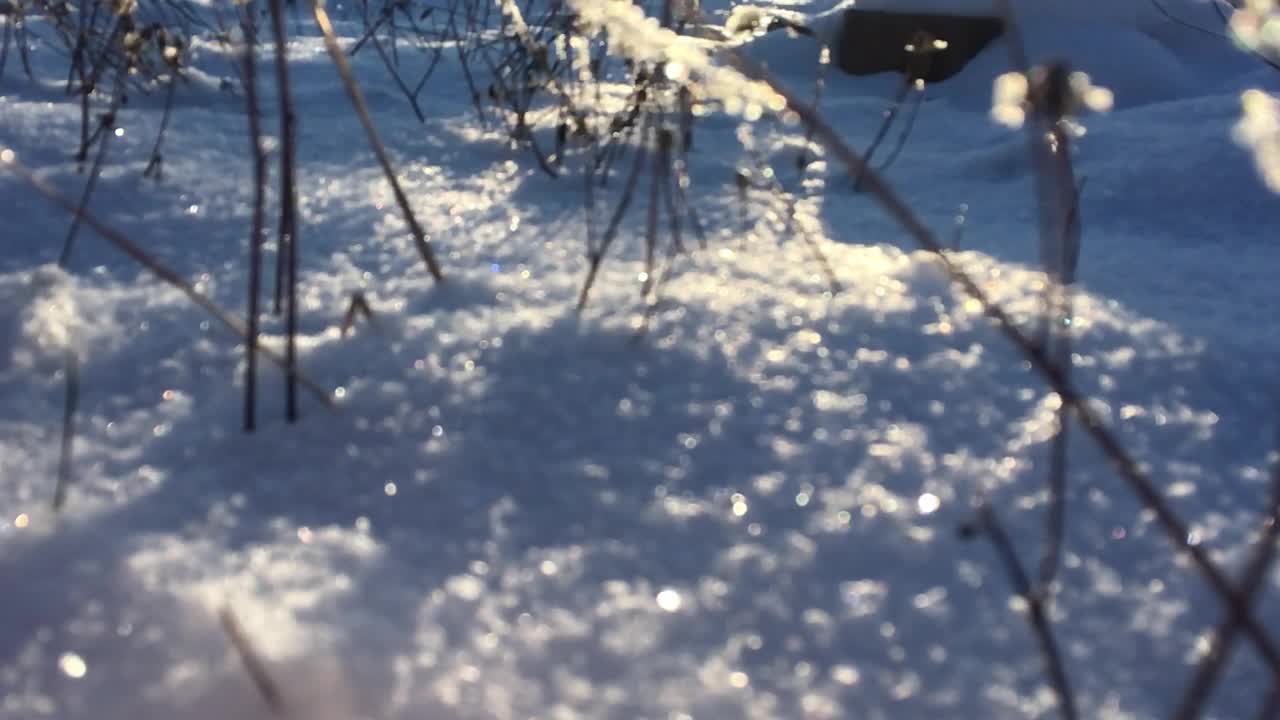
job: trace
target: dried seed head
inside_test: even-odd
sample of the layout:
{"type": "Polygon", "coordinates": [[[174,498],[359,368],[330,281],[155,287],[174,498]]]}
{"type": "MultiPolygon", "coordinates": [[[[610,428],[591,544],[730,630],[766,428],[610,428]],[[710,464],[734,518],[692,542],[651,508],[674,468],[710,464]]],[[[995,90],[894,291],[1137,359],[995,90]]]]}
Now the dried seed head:
{"type": "Polygon", "coordinates": [[[1014,128],[1021,127],[1030,111],[1054,124],[1065,124],[1070,127],[1076,127],[1074,117],[1085,111],[1108,112],[1114,104],[1114,94],[1107,88],[1093,85],[1088,75],[1082,72],[1073,72],[1065,62],[1058,62],[1045,66],[1038,66],[1025,73],[1012,72],[999,76],[994,83],[991,115],[998,123],[1014,128]]]}

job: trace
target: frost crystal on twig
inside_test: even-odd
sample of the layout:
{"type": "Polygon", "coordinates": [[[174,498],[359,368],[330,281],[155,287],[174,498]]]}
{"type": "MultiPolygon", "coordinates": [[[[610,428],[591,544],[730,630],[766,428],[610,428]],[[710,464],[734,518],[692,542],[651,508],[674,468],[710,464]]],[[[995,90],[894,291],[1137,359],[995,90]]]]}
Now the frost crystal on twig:
{"type": "MultiPolygon", "coordinates": [[[[1241,96],[1242,116],[1233,128],[1233,137],[1237,143],[1251,152],[1257,169],[1267,187],[1274,192],[1280,193],[1280,101],[1273,95],[1256,88],[1245,91],[1241,96]]],[[[1231,14],[1229,25],[1234,41],[1274,67],[1274,60],[1280,53],[1280,13],[1274,0],[1248,0],[1231,14]]]]}
{"type": "Polygon", "coordinates": [[[1250,89],[1241,95],[1242,116],[1233,129],[1233,136],[1237,143],[1250,150],[1260,175],[1270,190],[1280,193],[1280,100],[1260,89],[1250,89]]]}
{"type": "Polygon", "coordinates": [[[757,120],[767,112],[781,112],[786,106],[785,99],[767,84],[747,78],[734,68],[720,64],[693,38],[682,36],[660,24],[656,18],[646,16],[642,8],[629,2],[619,2],[611,0],[570,0],[584,31],[590,34],[607,32],[612,50],[634,61],[663,63],[665,78],[686,86],[700,99],[718,101],[727,113],[741,116],[748,120],[757,120]]]}
{"type": "Polygon", "coordinates": [[[1273,57],[1280,53],[1280,16],[1274,0],[1247,0],[1243,5],[1232,13],[1229,24],[1235,40],[1248,49],[1268,57],[1273,57]]]}
{"type": "Polygon", "coordinates": [[[1114,106],[1114,95],[1111,90],[1094,84],[1086,73],[1077,71],[1065,74],[1065,85],[1059,88],[1054,67],[1036,66],[1026,73],[1011,72],[998,76],[994,83],[991,116],[996,122],[1014,129],[1021,128],[1032,105],[1047,117],[1063,123],[1077,134],[1082,134],[1083,130],[1073,118],[1085,111],[1100,113],[1109,111],[1114,106]]]}

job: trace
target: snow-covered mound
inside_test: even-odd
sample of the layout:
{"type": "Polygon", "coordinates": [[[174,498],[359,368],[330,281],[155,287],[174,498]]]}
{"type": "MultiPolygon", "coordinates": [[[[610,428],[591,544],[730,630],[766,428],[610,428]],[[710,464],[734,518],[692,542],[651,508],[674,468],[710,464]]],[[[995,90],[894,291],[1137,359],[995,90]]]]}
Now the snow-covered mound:
{"type": "MultiPolygon", "coordinates": [[[[263,368],[260,431],[240,432],[243,349],[201,310],[85,230],[68,271],[53,269],[68,221],[12,175],[0,176],[0,719],[273,718],[218,623],[229,608],[262,656],[292,718],[521,719],[1027,718],[1057,714],[1036,644],[993,551],[957,535],[981,497],[1001,516],[1026,563],[1036,562],[1044,532],[1045,469],[1056,401],[969,300],[832,163],[796,173],[803,127],[708,116],[695,130],[691,194],[709,231],[708,247],[676,256],[651,314],[640,300],[647,179],[584,314],[572,310],[586,269],[580,175],[552,180],[473,112],[466,76],[446,57],[424,98],[428,119],[419,125],[373,51],[353,58],[381,131],[448,276],[439,286],[425,273],[318,38],[293,41],[302,188],[301,367],[338,402],[336,413],[306,401],[299,424],[284,423],[280,372],[263,368]],[[82,358],[73,487],[62,514],[49,511],[62,424],[65,350],[72,343],[82,358]],[[744,138],[792,197],[812,245],[778,221],[785,212],[767,192],[738,203],[734,170],[751,165],[744,138]],[[342,315],[358,290],[374,311],[344,337],[342,315]]],[[[1279,209],[1231,138],[1241,89],[1270,76],[1221,41],[1183,32],[1137,3],[1024,3],[1017,6],[1036,52],[1062,52],[1117,92],[1118,110],[1091,119],[1076,149],[1084,239],[1074,319],[1076,382],[1217,561],[1234,572],[1253,549],[1276,435],[1280,332],[1273,321],[1279,209]]],[[[1222,609],[1094,448],[1075,433],[1069,441],[1068,531],[1052,616],[1083,718],[1166,718],[1207,648],[1222,609]]],[[[178,92],[162,184],[138,177],[162,117],[161,98],[132,97],[91,208],[222,305],[243,313],[251,190],[243,98],[218,87],[228,59],[210,42],[193,59],[206,80],[178,92]]],[[[1029,328],[1041,307],[1025,136],[991,124],[985,111],[1005,48],[995,46],[956,79],[934,86],[888,179],[943,237],[964,213],[957,263],[1029,328]]],[[[41,84],[8,70],[0,81],[0,143],[72,195],[85,181],[70,158],[80,107],[53,92],[66,61],[43,46],[33,55],[41,84]]],[[[822,109],[855,148],[871,143],[896,79],[828,77],[822,109]]],[[[1211,704],[1216,717],[1253,717],[1271,680],[1243,642],[1211,704]]],[[[775,32],[747,48],[800,91],[812,80],[811,40],[775,32]]],[[[1280,628],[1280,608],[1263,598],[1259,621],[1280,628]]],[[[602,214],[617,203],[620,181],[599,192],[602,214]]],[[[281,345],[282,322],[267,315],[268,344],[281,345]]],[[[1201,4],[1166,1],[1171,11],[1210,14],[1201,4]]],[[[777,2],[810,18],[829,8],[777,2]]],[[[350,18],[338,27],[349,43],[363,30],[350,18]]],[[[704,1],[709,18],[729,8],[704,1]]]]}
{"type": "MultiPolygon", "coordinates": [[[[1160,3],[1170,15],[1162,14],[1154,4],[1140,0],[1109,2],[1050,2],[1046,0],[1012,2],[1021,40],[1032,63],[1064,59],[1115,91],[1122,108],[1192,96],[1238,89],[1237,78],[1258,69],[1258,62],[1239,51],[1225,35],[1219,16],[1203,3],[1192,0],[1160,3]]],[[[856,3],[806,5],[804,13],[793,3],[778,4],[776,11],[815,30],[815,38],[775,33],[755,41],[749,53],[800,84],[810,84],[816,70],[817,47],[822,43],[838,47],[846,11],[854,9],[992,16],[993,3],[904,0],[861,0],[856,3]]],[[[979,111],[989,103],[993,78],[1012,68],[1007,39],[1000,39],[990,45],[958,76],[934,87],[930,96],[947,98],[958,105],[979,111]]],[[[887,77],[874,80],[835,80],[845,86],[891,95],[898,79],[887,77]]]]}

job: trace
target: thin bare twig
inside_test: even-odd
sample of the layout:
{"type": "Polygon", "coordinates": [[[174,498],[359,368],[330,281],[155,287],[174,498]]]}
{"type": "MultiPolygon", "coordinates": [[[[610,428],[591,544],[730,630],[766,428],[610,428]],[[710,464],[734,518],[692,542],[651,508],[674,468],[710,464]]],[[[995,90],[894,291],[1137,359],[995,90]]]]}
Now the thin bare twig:
{"type": "Polygon", "coordinates": [[[171,118],[175,93],[178,79],[177,68],[174,67],[168,81],[162,117],[156,140],[148,163],[143,172],[143,177],[152,177],[158,181],[162,178],[163,170],[163,156],[161,149],[166,132],[171,118]]]}
{"type": "Polygon", "coordinates": [[[974,525],[962,527],[962,534],[969,535],[978,532],[990,539],[998,555],[1016,594],[1026,603],[1028,620],[1035,635],[1063,715],[1066,720],[1075,720],[1079,717],[1069,681],[1048,615],[1045,597],[1033,587],[1029,576],[1018,557],[1011,540],[991,508],[985,504],[979,508],[974,525]]]}
{"type": "Polygon", "coordinates": [[[1174,715],[1174,720],[1193,720],[1199,716],[1203,706],[1207,701],[1239,635],[1241,613],[1250,612],[1264,586],[1277,550],[1277,542],[1280,538],[1280,458],[1273,462],[1270,503],[1262,523],[1262,533],[1257,542],[1253,553],[1246,565],[1240,584],[1245,605],[1231,610],[1216,628],[1209,644],[1210,650],[1202,660],[1186,689],[1174,715]]]}
{"type": "Polygon", "coordinates": [[[433,278],[438,282],[443,281],[443,273],[429,244],[425,232],[419,223],[398,180],[385,147],[380,140],[362,93],[357,83],[348,61],[339,44],[327,11],[323,8],[323,0],[314,0],[313,13],[325,39],[326,47],[339,74],[367,135],[374,153],[391,187],[397,203],[412,234],[416,248],[433,278]]]}
{"type": "Polygon", "coordinates": [[[13,25],[15,21],[11,17],[17,12],[5,2],[0,4],[0,20],[3,24],[3,36],[0,40],[0,80],[2,80],[8,57],[11,40],[13,33],[13,25]]]}
{"type": "MultiPolygon", "coordinates": [[[[1059,233],[1064,239],[1059,242],[1062,270],[1060,274],[1049,273],[1051,288],[1057,292],[1057,303],[1046,304],[1047,323],[1052,326],[1050,357],[1060,369],[1066,381],[1070,383],[1073,370],[1072,338],[1074,306],[1073,291],[1081,232],[1079,205],[1085,179],[1071,191],[1070,207],[1065,213],[1064,226],[1059,233]]],[[[1042,591],[1047,593],[1059,567],[1066,526],[1068,421],[1070,413],[1066,405],[1060,404],[1056,412],[1056,426],[1049,450],[1048,482],[1050,503],[1046,523],[1046,538],[1042,554],[1039,580],[1042,591]]],[[[1074,173],[1068,161],[1064,161],[1065,168],[1062,172],[1067,181],[1073,182],[1074,173]]]]}
{"type": "Polygon", "coordinates": [[[1160,0],[1150,0],[1155,9],[1168,20],[1178,25],[1218,39],[1230,40],[1225,34],[1214,31],[1174,16],[1163,4],[1160,0]]]}
{"type": "Polygon", "coordinates": [[[245,47],[243,55],[243,71],[254,178],[253,206],[249,244],[250,262],[248,284],[245,392],[244,401],[244,430],[252,433],[256,425],[257,373],[257,357],[259,346],[259,329],[262,253],[264,236],[267,159],[262,147],[262,137],[260,123],[260,110],[257,89],[257,68],[256,63],[257,41],[256,20],[250,16],[243,23],[245,34],[245,47]]]}
{"type": "MultiPolygon", "coordinates": [[[[872,141],[862,155],[869,165],[875,153],[889,132],[901,109],[904,100],[914,85],[914,81],[908,76],[904,76],[903,80],[893,98],[888,109],[884,111],[882,121],[872,141]]],[[[854,191],[861,191],[862,174],[854,178],[854,191]]]]}
{"type": "Polygon", "coordinates": [[[650,153],[652,162],[650,169],[650,181],[645,223],[644,261],[645,265],[641,287],[641,295],[642,299],[648,296],[650,287],[654,281],[655,266],[660,208],[660,184],[659,179],[669,168],[669,163],[664,162],[670,142],[664,142],[664,136],[669,139],[670,135],[663,127],[656,132],[653,151],[650,153]]]}
{"type": "MultiPolygon", "coordinates": [[[[637,148],[633,166],[627,180],[614,213],[597,247],[588,247],[589,270],[580,292],[577,307],[579,314],[585,307],[591,290],[600,267],[609,248],[616,237],[619,226],[630,206],[638,180],[642,172],[644,159],[646,154],[641,148],[637,148]]],[[[651,126],[647,120],[643,125],[640,143],[642,147],[647,143],[651,126]]]]}
{"type": "MultiPolygon", "coordinates": [[[[280,112],[282,152],[281,157],[281,210],[279,240],[279,250],[286,262],[278,264],[277,281],[283,267],[286,289],[286,345],[285,358],[288,371],[286,381],[286,421],[296,422],[298,415],[296,384],[297,286],[297,272],[299,260],[296,185],[296,118],[293,107],[287,54],[288,49],[282,0],[268,0],[273,34],[276,47],[275,64],[280,112]]],[[[277,298],[280,290],[277,282],[277,298]]]]}
{"type": "Polygon", "coordinates": [[[345,338],[353,329],[357,317],[362,317],[372,325],[376,324],[373,312],[366,298],[365,294],[361,291],[355,291],[352,296],[340,327],[340,335],[345,338]]]}
{"type": "MultiPolygon", "coordinates": [[[[115,129],[115,120],[124,91],[122,79],[118,74],[115,89],[109,109],[102,117],[98,133],[98,149],[88,178],[83,189],[80,201],[80,208],[87,208],[96,188],[115,129]]],[[[80,226],[80,213],[74,214],[58,260],[59,267],[67,267],[80,226]]]]}

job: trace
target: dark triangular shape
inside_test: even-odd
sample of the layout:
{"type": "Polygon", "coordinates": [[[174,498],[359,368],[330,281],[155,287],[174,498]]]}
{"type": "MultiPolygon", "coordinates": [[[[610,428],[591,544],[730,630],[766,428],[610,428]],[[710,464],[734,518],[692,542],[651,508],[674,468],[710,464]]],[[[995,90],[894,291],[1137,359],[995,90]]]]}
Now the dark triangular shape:
{"type": "Polygon", "coordinates": [[[897,12],[850,9],[844,13],[843,22],[833,48],[838,66],[847,73],[858,75],[897,72],[930,82],[939,82],[954,75],[1004,31],[1004,22],[996,17],[897,12]],[[934,39],[946,42],[944,47],[930,47],[934,39]]]}

